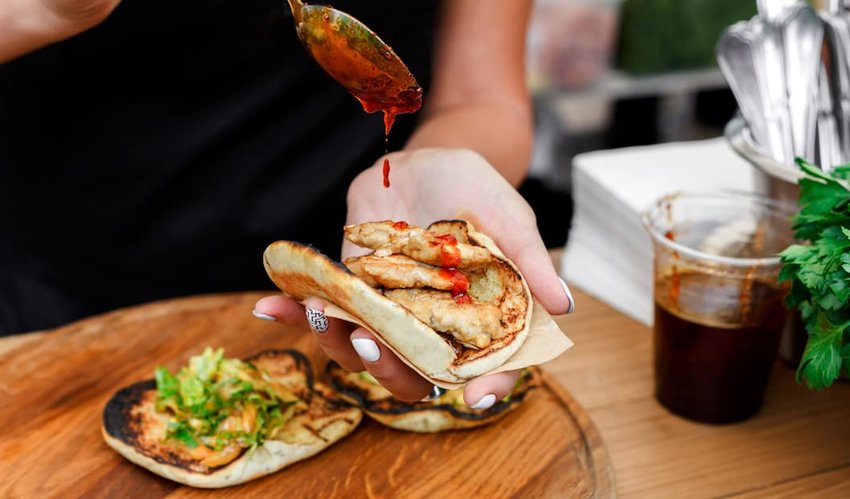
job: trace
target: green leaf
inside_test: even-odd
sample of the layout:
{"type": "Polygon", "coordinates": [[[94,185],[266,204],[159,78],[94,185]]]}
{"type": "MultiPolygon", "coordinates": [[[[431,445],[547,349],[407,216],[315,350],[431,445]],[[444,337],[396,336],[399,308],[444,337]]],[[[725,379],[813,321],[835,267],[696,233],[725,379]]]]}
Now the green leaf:
{"type": "Polygon", "coordinates": [[[824,183],[808,179],[801,179],[800,184],[801,191],[800,200],[803,213],[818,213],[827,212],[834,209],[840,209],[840,207],[850,201],[850,193],[844,187],[839,184],[834,182],[824,183]]]}
{"type": "Polygon", "coordinates": [[[819,309],[813,303],[811,299],[808,299],[801,302],[798,308],[800,309],[802,319],[805,321],[815,320],[817,316],[819,309]]]}
{"type": "Polygon", "coordinates": [[[846,180],[850,179],[850,164],[843,165],[834,167],[831,173],[833,177],[841,179],[846,180]]]}
{"type": "Polygon", "coordinates": [[[169,424],[168,436],[181,442],[193,449],[198,446],[198,442],[195,436],[191,430],[185,423],[169,424]]]}
{"type": "Polygon", "coordinates": [[[791,264],[786,263],[781,267],[778,278],[778,282],[783,282],[794,281],[796,278],[796,273],[798,269],[798,266],[791,264]]]}
{"type": "Polygon", "coordinates": [[[791,288],[788,294],[786,295],[785,300],[786,305],[791,308],[799,308],[801,304],[811,298],[811,294],[802,282],[795,278],[791,282],[791,288]]]}
{"type": "Polygon", "coordinates": [[[844,302],[838,299],[837,295],[831,293],[822,296],[816,300],[818,306],[825,310],[839,310],[844,304],[844,302]]]}
{"type": "Polygon", "coordinates": [[[810,246],[798,245],[791,245],[780,253],[780,259],[784,266],[795,265],[802,265],[809,262],[817,256],[817,249],[810,246]]]}
{"type": "Polygon", "coordinates": [[[834,309],[837,310],[844,306],[850,299],[850,284],[848,286],[847,273],[842,270],[830,272],[828,280],[829,289],[835,297],[838,303],[838,307],[834,309]]]}
{"type": "Polygon", "coordinates": [[[809,387],[816,390],[821,390],[831,385],[840,373],[842,365],[842,344],[843,332],[847,328],[848,323],[838,325],[832,324],[822,313],[818,315],[815,331],[809,331],[810,336],[799,367],[797,373],[798,380],[804,379],[809,387]]]}
{"type": "Polygon", "coordinates": [[[154,374],[157,390],[157,396],[160,398],[167,398],[179,395],[179,384],[177,380],[165,366],[158,366],[155,370],[154,374]]]}
{"type": "Polygon", "coordinates": [[[813,265],[810,265],[806,267],[798,273],[798,277],[803,284],[811,291],[813,292],[823,293],[827,287],[827,282],[823,275],[824,267],[822,264],[817,264],[813,265]]]}
{"type": "Polygon", "coordinates": [[[222,360],[224,352],[222,348],[215,350],[208,346],[201,355],[190,357],[189,366],[190,371],[203,381],[210,381],[216,373],[222,360]]]}
{"type": "Polygon", "coordinates": [[[206,401],[204,386],[203,382],[197,377],[187,372],[187,375],[180,380],[180,394],[185,405],[191,408],[201,407],[206,401]]]}

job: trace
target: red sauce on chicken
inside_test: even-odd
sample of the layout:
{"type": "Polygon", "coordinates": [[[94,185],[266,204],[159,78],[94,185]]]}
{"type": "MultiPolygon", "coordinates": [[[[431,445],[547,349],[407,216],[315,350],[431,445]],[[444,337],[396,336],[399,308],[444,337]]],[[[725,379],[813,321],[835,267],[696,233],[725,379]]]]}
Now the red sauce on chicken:
{"type": "Polygon", "coordinates": [[[440,270],[441,277],[448,279],[452,285],[451,294],[458,304],[466,304],[471,303],[471,298],[468,294],[469,283],[467,277],[461,272],[454,268],[445,268],[440,270]]]}
{"type": "Polygon", "coordinates": [[[446,268],[455,268],[459,266],[460,262],[460,251],[458,247],[456,238],[450,234],[444,234],[435,237],[437,241],[431,244],[440,245],[441,259],[441,267],[446,268]]]}

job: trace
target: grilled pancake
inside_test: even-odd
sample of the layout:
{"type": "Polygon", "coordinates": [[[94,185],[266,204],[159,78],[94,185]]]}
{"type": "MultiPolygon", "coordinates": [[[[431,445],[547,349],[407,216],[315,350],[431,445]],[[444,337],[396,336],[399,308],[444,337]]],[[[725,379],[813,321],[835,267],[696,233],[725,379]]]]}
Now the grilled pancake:
{"type": "Polygon", "coordinates": [[[365,372],[359,373],[346,371],[332,361],[326,366],[326,373],[331,384],[342,396],[360,406],[369,417],[385,425],[396,429],[421,433],[427,433],[474,428],[495,422],[519,406],[539,384],[540,376],[538,368],[530,368],[523,373],[517,384],[509,395],[485,411],[472,409],[463,402],[461,389],[451,390],[435,400],[410,403],[399,401],[365,372]]]}
{"type": "Polygon", "coordinates": [[[205,488],[216,488],[236,485],[277,471],[291,464],[319,453],[354,430],[362,418],[361,411],[344,400],[327,387],[314,381],[312,371],[308,361],[301,353],[293,350],[279,350],[260,353],[246,360],[269,375],[275,381],[289,388],[302,401],[306,403],[306,410],[288,420],[275,436],[255,448],[246,450],[237,458],[222,466],[206,466],[202,455],[181,442],[166,437],[170,416],[156,410],[156,385],[154,380],[146,380],[121,389],[111,398],[104,409],[102,432],[107,443],[126,458],[156,474],[187,485],[205,488]]]}

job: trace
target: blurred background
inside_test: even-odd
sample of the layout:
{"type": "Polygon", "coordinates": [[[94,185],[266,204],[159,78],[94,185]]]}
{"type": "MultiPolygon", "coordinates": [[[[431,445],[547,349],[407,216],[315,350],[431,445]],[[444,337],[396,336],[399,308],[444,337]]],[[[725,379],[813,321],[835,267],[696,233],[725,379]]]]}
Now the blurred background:
{"type": "MultiPolygon", "coordinates": [[[[572,212],[571,165],[573,156],[588,151],[678,141],[694,140],[722,136],[723,128],[736,111],[736,103],[716,64],[715,47],[721,30],[737,21],[751,18],[756,12],[756,0],[536,0],[527,43],[527,77],[534,96],[536,129],[535,149],[530,175],[520,191],[534,208],[547,247],[559,247],[567,242],[572,212]]],[[[811,2],[818,8],[824,8],[827,0],[811,2]]]]}

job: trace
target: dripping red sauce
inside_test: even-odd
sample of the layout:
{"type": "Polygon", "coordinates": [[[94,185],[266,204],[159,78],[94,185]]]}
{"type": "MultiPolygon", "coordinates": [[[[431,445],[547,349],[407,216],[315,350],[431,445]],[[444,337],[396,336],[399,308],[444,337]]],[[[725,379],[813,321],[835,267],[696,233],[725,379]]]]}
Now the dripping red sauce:
{"type": "Polygon", "coordinates": [[[390,171],[390,165],[389,161],[386,157],[383,162],[383,185],[386,189],[390,187],[390,181],[389,177],[390,171]]]}
{"type": "MultiPolygon", "coordinates": [[[[398,114],[409,113],[413,113],[419,110],[422,104],[422,88],[417,86],[408,88],[401,91],[391,98],[387,95],[381,96],[383,101],[372,100],[366,95],[355,95],[360,102],[367,113],[372,113],[380,110],[383,112],[385,131],[385,154],[389,152],[388,141],[389,135],[392,127],[398,114]]],[[[389,160],[385,158],[383,164],[383,184],[385,188],[390,188],[390,183],[389,179],[390,165],[389,160]]],[[[397,90],[396,87],[391,90],[397,90]]]]}
{"type": "MultiPolygon", "coordinates": [[[[400,89],[396,84],[384,89],[383,95],[380,95],[378,99],[372,98],[375,96],[364,93],[354,93],[355,97],[359,100],[365,112],[369,113],[373,113],[377,111],[382,111],[384,115],[385,135],[389,135],[391,129],[397,115],[417,112],[421,107],[423,90],[418,86],[400,89]]],[[[360,68],[361,72],[365,72],[364,68],[360,68]]]]}
{"type": "Polygon", "coordinates": [[[408,228],[410,226],[404,221],[398,221],[392,224],[392,228],[398,230],[403,230],[408,228]]]}
{"type": "Polygon", "coordinates": [[[468,293],[469,283],[467,277],[461,272],[454,268],[444,268],[439,271],[441,277],[449,280],[451,283],[451,294],[458,304],[466,304],[471,303],[471,299],[468,293]]]}

